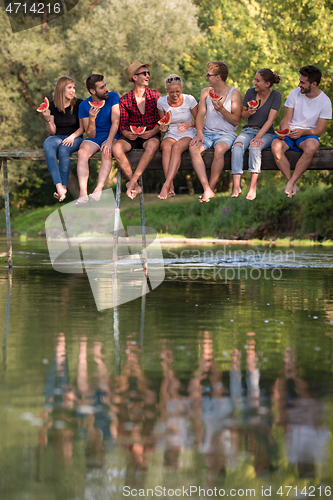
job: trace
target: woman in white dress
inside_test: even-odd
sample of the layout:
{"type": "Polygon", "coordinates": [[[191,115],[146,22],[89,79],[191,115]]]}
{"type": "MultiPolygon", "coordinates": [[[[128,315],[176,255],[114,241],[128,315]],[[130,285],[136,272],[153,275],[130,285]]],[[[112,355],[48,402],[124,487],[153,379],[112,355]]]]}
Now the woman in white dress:
{"type": "Polygon", "coordinates": [[[165,87],[168,95],[158,99],[157,104],[158,111],[161,119],[170,110],[172,114],[172,121],[168,126],[164,125],[160,125],[160,130],[166,133],[161,143],[162,155],[162,164],[166,180],[158,197],[164,199],[175,196],[173,180],[180,166],[182,153],[188,149],[190,141],[196,136],[195,121],[197,113],[197,101],[193,96],[186,94],[182,94],[182,80],[177,74],[170,74],[165,81],[165,87]]]}

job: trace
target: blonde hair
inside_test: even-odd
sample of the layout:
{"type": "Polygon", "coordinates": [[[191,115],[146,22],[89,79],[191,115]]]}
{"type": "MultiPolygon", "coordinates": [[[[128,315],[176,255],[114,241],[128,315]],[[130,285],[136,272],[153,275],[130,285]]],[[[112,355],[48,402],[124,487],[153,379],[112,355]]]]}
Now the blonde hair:
{"type": "Polygon", "coordinates": [[[166,90],[169,85],[175,85],[173,84],[180,85],[182,89],[183,86],[183,83],[181,78],[179,75],[175,74],[170,74],[165,80],[165,88],[166,90]]]}
{"type": "MultiPolygon", "coordinates": [[[[61,112],[65,113],[65,87],[70,83],[74,83],[75,86],[75,81],[71,78],[67,76],[63,76],[58,79],[54,91],[54,99],[53,99],[55,107],[61,112]]],[[[72,114],[76,100],[75,96],[70,102],[71,112],[72,114]]]]}
{"type": "Polygon", "coordinates": [[[228,75],[228,67],[224,62],[220,61],[215,61],[207,63],[208,70],[212,70],[215,74],[219,75],[224,83],[227,79],[228,75]]]}

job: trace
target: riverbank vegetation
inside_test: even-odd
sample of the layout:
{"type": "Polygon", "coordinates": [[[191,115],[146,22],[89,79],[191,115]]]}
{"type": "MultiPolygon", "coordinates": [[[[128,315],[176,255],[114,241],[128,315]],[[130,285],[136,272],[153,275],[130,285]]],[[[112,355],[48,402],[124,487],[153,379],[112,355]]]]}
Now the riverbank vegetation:
{"type": "MultiPolygon", "coordinates": [[[[145,218],[146,225],[156,230],[160,236],[169,235],[177,235],[190,238],[213,238],[237,240],[259,239],[270,240],[285,238],[290,240],[303,239],[319,242],[333,240],[333,200],[332,191],[321,182],[314,186],[303,183],[297,196],[290,200],[283,193],[283,179],[271,176],[267,178],[259,190],[257,198],[252,202],[245,199],[248,186],[244,185],[242,194],[236,199],[230,197],[231,191],[217,194],[209,203],[201,205],[198,200],[198,195],[178,195],[174,198],[163,201],[159,200],[156,194],[145,194],[145,218]]],[[[60,204],[54,204],[49,206],[35,208],[23,211],[13,208],[12,213],[12,230],[14,235],[29,236],[45,235],[45,220],[60,204]]],[[[123,192],[121,203],[121,216],[124,226],[141,226],[139,201],[138,197],[133,201],[128,199],[123,192]]],[[[0,228],[5,234],[5,217],[3,212],[0,217],[0,228]]]]}

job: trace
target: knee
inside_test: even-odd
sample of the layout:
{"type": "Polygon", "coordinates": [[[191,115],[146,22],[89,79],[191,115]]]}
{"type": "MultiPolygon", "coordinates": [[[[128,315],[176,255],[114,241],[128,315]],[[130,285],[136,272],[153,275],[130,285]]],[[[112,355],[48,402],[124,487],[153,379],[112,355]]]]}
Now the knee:
{"type": "Polygon", "coordinates": [[[112,149],[112,153],[115,159],[120,158],[123,153],[124,155],[124,151],[120,143],[118,141],[113,145],[112,149]]]}
{"type": "Polygon", "coordinates": [[[240,152],[240,151],[244,152],[244,147],[243,143],[239,142],[235,142],[232,147],[231,150],[232,152],[236,151],[240,152]]]}
{"type": "Polygon", "coordinates": [[[317,151],[319,147],[319,142],[317,146],[316,144],[307,145],[306,149],[304,150],[304,154],[305,154],[309,157],[313,157],[316,152],[317,151]]]}
{"type": "Polygon", "coordinates": [[[85,148],[80,148],[78,151],[78,160],[83,161],[88,161],[91,155],[88,152],[85,148]]]}
{"type": "Polygon", "coordinates": [[[157,141],[153,140],[154,141],[148,141],[146,146],[145,151],[150,154],[154,154],[158,149],[159,147],[159,143],[157,141]]]}
{"type": "Polygon", "coordinates": [[[70,148],[63,145],[60,145],[58,150],[59,158],[65,158],[70,156],[71,152],[70,148]]]}

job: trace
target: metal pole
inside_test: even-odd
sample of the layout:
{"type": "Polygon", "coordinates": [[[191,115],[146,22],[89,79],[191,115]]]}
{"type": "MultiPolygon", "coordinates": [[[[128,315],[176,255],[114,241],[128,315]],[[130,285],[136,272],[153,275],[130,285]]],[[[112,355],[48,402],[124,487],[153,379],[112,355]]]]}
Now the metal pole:
{"type": "Polygon", "coordinates": [[[144,201],[143,187],[142,176],[138,179],[138,183],[141,188],[140,199],[140,206],[141,220],[142,242],[143,267],[144,273],[147,278],[148,272],[147,254],[146,247],[146,237],[145,222],[144,201]]]}
{"type": "Polygon", "coordinates": [[[4,184],[5,204],[6,226],[7,241],[8,257],[8,267],[11,268],[13,267],[12,256],[12,252],[11,231],[10,216],[9,193],[8,179],[7,162],[7,158],[3,158],[3,170],[4,184]]]}
{"type": "Polygon", "coordinates": [[[114,229],[113,252],[113,269],[115,273],[117,267],[118,249],[118,234],[119,230],[120,212],[121,187],[121,183],[122,173],[121,169],[118,167],[117,179],[116,192],[116,203],[114,223],[114,229]]]}

